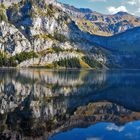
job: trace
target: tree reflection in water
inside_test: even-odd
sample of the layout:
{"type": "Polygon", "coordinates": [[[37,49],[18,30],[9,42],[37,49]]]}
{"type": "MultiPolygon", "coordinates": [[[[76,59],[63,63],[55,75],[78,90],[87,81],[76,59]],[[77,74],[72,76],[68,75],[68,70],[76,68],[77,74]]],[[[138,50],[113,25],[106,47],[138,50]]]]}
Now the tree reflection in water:
{"type": "Polygon", "coordinates": [[[98,122],[111,122],[117,125],[123,125],[128,122],[134,121],[140,119],[140,93],[139,95],[140,87],[140,71],[123,71],[119,70],[115,71],[90,71],[78,70],[80,71],[68,70],[55,71],[40,69],[23,69],[19,70],[11,69],[1,69],[0,72],[0,139],[47,139],[57,133],[79,127],[86,127],[94,124],[98,122]]]}

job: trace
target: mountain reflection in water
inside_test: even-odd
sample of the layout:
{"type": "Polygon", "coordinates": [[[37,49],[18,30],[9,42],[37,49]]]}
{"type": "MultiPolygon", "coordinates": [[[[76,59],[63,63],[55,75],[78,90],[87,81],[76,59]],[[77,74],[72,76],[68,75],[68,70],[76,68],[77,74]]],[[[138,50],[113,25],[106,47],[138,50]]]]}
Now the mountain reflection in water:
{"type": "MultiPolygon", "coordinates": [[[[100,132],[106,133],[110,138],[113,133],[109,134],[105,131],[103,131],[103,126],[114,125],[114,128],[120,128],[132,122],[140,120],[140,71],[136,70],[129,70],[121,71],[123,70],[109,71],[75,71],[71,70],[65,71],[52,71],[41,69],[23,69],[19,70],[9,69],[1,69],[0,72],[0,140],[7,140],[5,139],[18,140],[22,139],[29,140],[35,140],[33,139],[42,140],[52,139],[59,140],[67,139],[75,140],[71,137],[76,133],[82,136],[84,131],[85,133],[89,134],[88,130],[92,128],[94,130],[98,125],[99,136],[103,137],[100,132]],[[88,128],[80,131],[72,129],[74,128],[88,128]],[[66,137],[60,136],[63,131],[66,137]],[[97,124],[101,122],[101,126],[97,124]],[[66,132],[71,129],[73,131],[66,132]],[[99,130],[99,126],[101,127],[99,130]]],[[[79,140],[90,140],[90,138],[84,136],[79,140]]],[[[140,124],[139,122],[134,122],[138,125],[140,124]]],[[[102,140],[108,140],[103,138],[102,138],[102,140]]],[[[123,131],[119,131],[120,134],[123,131]]]]}

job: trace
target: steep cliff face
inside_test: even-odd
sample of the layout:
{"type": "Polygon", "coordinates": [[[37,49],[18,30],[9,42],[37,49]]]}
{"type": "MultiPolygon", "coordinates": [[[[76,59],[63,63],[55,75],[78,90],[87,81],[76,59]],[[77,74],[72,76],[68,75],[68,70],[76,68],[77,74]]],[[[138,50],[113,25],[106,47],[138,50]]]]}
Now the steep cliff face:
{"type": "Polygon", "coordinates": [[[16,28],[15,27],[15,26],[10,24],[10,23],[3,21],[0,24],[0,32],[1,30],[0,35],[1,33],[0,40],[0,50],[3,51],[9,52],[10,54],[15,55],[15,54],[20,53],[24,51],[31,51],[32,49],[32,47],[28,39],[16,28]]]}
{"type": "MultiPolygon", "coordinates": [[[[0,5],[0,66],[38,67],[39,66],[50,68],[95,68],[93,69],[101,68],[124,67],[140,67],[136,64],[131,66],[130,64],[123,65],[126,61],[122,62],[123,58],[128,60],[128,55],[134,63],[137,58],[134,54],[130,56],[131,48],[136,48],[134,52],[139,51],[137,46],[139,45],[139,32],[135,28],[132,34],[136,34],[131,38],[131,33],[127,32],[122,35],[117,35],[112,37],[108,37],[93,35],[85,30],[81,30],[80,24],[75,19],[82,17],[87,13],[93,14],[92,10],[86,9],[77,9],[73,7],[69,7],[65,5],[60,4],[53,0],[52,1],[42,0],[23,0],[19,1],[14,1],[7,6],[6,1],[0,5]],[[125,55],[120,54],[120,50],[125,50],[125,55]]],[[[113,22],[117,23],[123,19],[128,18],[129,20],[133,19],[134,26],[139,26],[139,19],[129,14],[120,12],[114,15],[107,17],[110,19],[108,20],[103,16],[98,13],[98,20],[105,23],[110,29],[109,25],[113,22]]],[[[119,26],[124,31],[128,29],[128,28],[123,29],[119,26]]],[[[115,31],[114,26],[111,30],[115,31]]]]}
{"type": "Polygon", "coordinates": [[[134,28],[123,33],[110,37],[107,39],[107,43],[106,45],[105,43],[106,47],[113,49],[112,50],[127,52],[132,53],[139,53],[140,49],[140,27],[136,27],[138,28],[134,28]]]}
{"type": "Polygon", "coordinates": [[[140,27],[136,27],[136,28],[131,29],[127,31],[113,36],[104,38],[96,40],[99,44],[104,46],[104,47],[109,49],[112,50],[112,55],[110,59],[110,60],[112,59],[115,63],[121,67],[126,68],[139,68],[140,66],[139,62],[140,62],[139,56],[140,54],[140,27]]]}
{"type": "MultiPolygon", "coordinates": [[[[24,67],[31,66],[47,66],[54,65],[53,62],[58,62],[62,60],[73,59],[77,59],[78,63],[82,64],[81,68],[82,67],[91,67],[85,62],[83,62],[82,57],[86,55],[86,52],[93,48],[95,45],[94,41],[89,33],[85,33],[80,30],[75,23],[69,16],[68,14],[64,12],[62,6],[54,0],[50,1],[46,0],[37,1],[39,0],[23,0],[21,1],[3,1],[0,8],[1,12],[0,17],[0,43],[1,55],[3,54],[5,55],[1,57],[5,60],[4,61],[8,60],[8,63],[1,65],[3,66],[12,64],[24,67]],[[84,52],[79,52],[79,50],[87,50],[84,52]],[[27,53],[24,52],[28,52],[28,57],[26,58],[27,53]],[[21,61],[21,54],[23,59],[21,61]],[[6,56],[7,54],[7,58],[3,58],[6,56]],[[31,53],[34,52],[35,54],[31,53]]],[[[98,59],[106,60],[105,56],[96,54],[97,55],[91,58],[98,63],[98,59]]]]}
{"type": "Polygon", "coordinates": [[[12,4],[15,4],[21,1],[22,0],[0,0],[0,3],[6,6],[7,7],[8,7],[12,4]]]}
{"type": "MultiPolygon", "coordinates": [[[[20,64],[19,66],[45,66],[54,62],[66,59],[70,59],[74,58],[78,59],[80,64],[82,57],[86,55],[86,52],[90,51],[95,45],[94,41],[89,33],[82,32],[77,26],[74,21],[70,18],[68,14],[64,12],[62,6],[54,0],[50,1],[44,0],[39,1],[37,0],[23,0],[19,2],[14,2],[6,8],[4,5],[1,5],[2,15],[1,13],[0,34],[1,34],[0,39],[0,44],[1,52],[11,57],[10,61],[16,59],[16,62],[11,62],[9,63],[20,64]],[[33,59],[29,58],[25,58],[20,62],[16,55],[25,52],[35,52],[37,56],[33,59]],[[78,50],[84,50],[84,53],[79,53],[78,50]],[[19,63],[24,62],[21,64],[19,63]]],[[[92,55],[92,59],[98,63],[100,63],[99,60],[103,61],[104,65],[106,61],[105,55],[100,54],[93,57],[92,55]]],[[[89,67],[84,61],[84,66],[89,67]]],[[[98,51],[99,47],[96,47],[98,51]]]]}

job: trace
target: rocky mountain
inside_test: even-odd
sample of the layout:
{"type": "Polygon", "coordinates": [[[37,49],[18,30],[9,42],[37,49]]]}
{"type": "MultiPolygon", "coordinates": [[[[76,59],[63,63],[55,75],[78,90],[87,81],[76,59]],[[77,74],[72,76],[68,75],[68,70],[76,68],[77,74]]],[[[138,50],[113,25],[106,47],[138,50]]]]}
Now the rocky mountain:
{"type": "Polygon", "coordinates": [[[140,62],[139,56],[140,54],[140,27],[138,27],[128,30],[125,32],[109,37],[101,38],[97,40],[96,41],[101,45],[110,50],[111,50],[112,54],[112,55],[110,59],[111,60],[115,61],[114,62],[122,67],[129,68],[139,68],[140,66],[139,62],[140,62]]]}
{"type": "MultiPolygon", "coordinates": [[[[127,13],[120,12],[114,15],[110,16],[104,16],[98,13],[98,17],[96,21],[100,22],[107,24],[107,27],[110,28],[110,24],[114,23],[116,24],[121,21],[125,20],[133,22],[132,28],[135,29],[110,37],[106,37],[102,36],[94,35],[88,32],[80,27],[82,25],[77,21],[84,17],[89,21],[90,17],[87,17],[87,13],[90,14],[95,14],[89,9],[78,9],[74,7],[62,4],[54,0],[18,0],[12,1],[1,1],[0,10],[0,66],[33,67],[60,68],[87,68],[98,69],[120,67],[139,67],[138,65],[134,65],[126,64],[127,65],[122,64],[124,58],[131,59],[134,63],[136,59],[139,61],[133,51],[133,55],[130,55],[131,48],[136,48],[135,52],[138,52],[139,40],[139,28],[133,28],[139,25],[139,18],[133,16],[127,13]],[[123,48],[125,48],[125,53],[122,53],[123,48]],[[131,33],[133,35],[131,38],[131,33]]],[[[119,26],[119,32],[121,32],[129,29],[130,28],[119,26]]],[[[115,32],[116,30],[113,24],[112,31],[111,30],[107,33],[114,31],[115,32]]],[[[95,20],[91,19],[92,23],[95,20]]]]}
{"type": "MultiPolygon", "coordinates": [[[[1,55],[4,62],[5,63],[1,65],[6,65],[10,63],[10,65],[29,66],[45,66],[52,67],[53,65],[58,66],[64,67],[71,59],[77,62],[76,64],[68,64],[71,65],[75,65],[75,67],[86,67],[88,68],[93,67],[97,67],[92,64],[88,64],[88,60],[84,60],[83,56],[84,57],[88,55],[85,54],[94,47],[98,50],[99,46],[97,48],[91,34],[81,31],[75,23],[66,12],[64,12],[60,4],[53,0],[52,1],[42,0],[41,1],[37,0],[23,0],[17,3],[13,2],[10,6],[6,7],[3,2],[0,9],[1,10],[0,34],[0,43],[1,55]],[[84,52],[80,50],[85,50],[84,52]]],[[[106,62],[105,52],[103,55],[99,50],[99,53],[93,56],[92,60],[96,62],[97,65],[104,65],[106,62]],[[99,62],[102,61],[102,64],[99,62]]]]}
{"type": "Polygon", "coordinates": [[[92,34],[100,35],[105,36],[112,36],[112,35],[120,33],[132,28],[140,26],[140,18],[130,14],[126,12],[119,12],[113,15],[105,15],[89,9],[79,9],[69,5],[63,4],[65,11],[71,15],[71,16],[75,21],[81,30],[88,32],[92,34]]]}
{"type": "Polygon", "coordinates": [[[106,41],[107,39],[106,44],[103,45],[106,46],[106,47],[111,49],[115,51],[124,52],[135,53],[139,53],[140,49],[139,44],[140,46],[140,27],[136,27],[138,28],[134,28],[127,31],[111,37],[105,38],[106,41]]]}
{"type": "Polygon", "coordinates": [[[0,3],[6,6],[7,7],[11,5],[11,4],[15,4],[21,1],[22,0],[0,0],[0,3]]]}

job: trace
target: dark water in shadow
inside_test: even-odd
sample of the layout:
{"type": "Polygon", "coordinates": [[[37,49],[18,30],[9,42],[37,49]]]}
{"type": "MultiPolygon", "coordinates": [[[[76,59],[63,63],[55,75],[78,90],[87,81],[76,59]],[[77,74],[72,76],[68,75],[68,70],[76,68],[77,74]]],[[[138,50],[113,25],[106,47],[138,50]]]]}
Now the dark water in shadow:
{"type": "Polygon", "coordinates": [[[20,70],[8,69],[10,70],[2,69],[0,71],[0,140],[72,140],[140,140],[140,70],[123,70],[101,71],[95,72],[97,71],[54,71],[35,69],[24,69],[20,70]]]}

